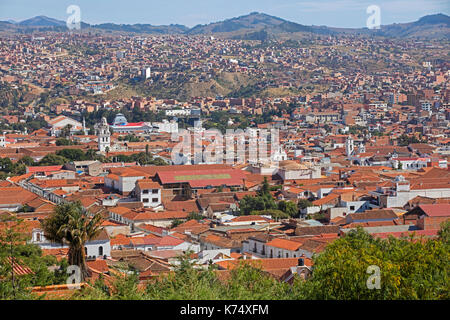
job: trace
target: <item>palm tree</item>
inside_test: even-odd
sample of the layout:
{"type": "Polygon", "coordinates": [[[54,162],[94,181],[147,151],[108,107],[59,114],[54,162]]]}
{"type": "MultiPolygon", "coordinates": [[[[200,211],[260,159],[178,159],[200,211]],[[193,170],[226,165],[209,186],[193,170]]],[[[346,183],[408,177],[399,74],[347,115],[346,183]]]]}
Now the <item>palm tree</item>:
{"type": "Polygon", "coordinates": [[[100,226],[102,222],[102,218],[99,214],[89,217],[84,211],[80,202],[63,203],[57,206],[51,216],[43,221],[43,226],[45,237],[51,241],[65,243],[69,245],[68,258],[69,265],[77,265],[80,269],[82,282],[89,275],[85,263],[85,243],[98,235],[102,229],[100,226]]]}

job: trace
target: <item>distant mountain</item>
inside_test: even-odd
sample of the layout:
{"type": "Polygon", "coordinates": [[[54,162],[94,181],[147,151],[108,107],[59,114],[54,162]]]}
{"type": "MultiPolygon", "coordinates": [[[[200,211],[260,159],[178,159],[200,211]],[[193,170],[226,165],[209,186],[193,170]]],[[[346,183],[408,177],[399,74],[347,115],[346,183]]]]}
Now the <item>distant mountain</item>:
{"type": "Polygon", "coordinates": [[[148,24],[132,24],[134,25],[127,24],[123,24],[105,23],[91,26],[92,28],[113,31],[127,32],[136,33],[164,34],[180,34],[184,33],[190,29],[183,25],[174,24],[168,25],[156,26],[148,24]]]}
{"type": "Polygon", "coordinates": [[[263,13],[253,12],[250,14],[218,22],[211,23],[206,25],[197,25],[185,33],[192,35],[201,34],[222,34],[237,39],[255,39],[264,40],[264,38],[268,38],[275,37],[280,34],[285,33],[307,32],[308,33],[332,33],[332,31],[322,29],[303,25],[285,20],[278,17],[272,16],[263,13]]]}
{"type": "Polygon", "coordinates": [[[436,14],[432,15],[424,16],[417,21],[412,24],[419,25],[425,25],[442,24],[446,24],[444,25],[450,26],[450,17],[444,14],[436,14]]]}
{"type": "Polygon", "coordinates": [[[286,21],[283,19],[265,14],[256,12],[249,13],[250,14],[218,22],[211,23],[206,25],[198,25],[189,30],[186,34],[200,34],[219,33],[223,33],[234,32],[244,30],[251,31],[255,31],[259,29],[278,27],[286,21]]]}
{"type": "MultiPolygon", "coordinates": [[[[190,29],[186,26],[175,24],[160,26],[155,26],[148,24],[122,24],[106,23],[94,25],[91,25],[81,21],[81,29],[87,29],[91,28],[99,30],[123,32],[126,33],[138,33],[161,34],[183,34],[190,29]]],[[[60,31],[67,30],[66,22],[44,16],[37,16],[14,24],[9,21],[0,21],[0,31],[25,31],[28,29],[32,29],[60,31]]]]}
{"type": "Polygon", "coordinates": [[[247,15],[205,25],[197,25],[185,33],[188,34],[212,34],[216,33],[225,36],[236,39],[251,39],[263,40],[269,38],[276,38],[281,35],[287,37],[306,33],[332,35],[333,34],[346,34],[375,35],[389,37],[400,37],[445,38],[450,38],[450,17],[444,14],[438,14],[425,16],[414,22],[408,23],[385,25],[380,27],[380,29],[369,30],[368,28],[336,28],[324,26],[308,26],[292,22],[262,13],[254,12],[247,15]]]}
{"type": "MultiPolygon", "coordinates": [[[[427,38],[450,39],[450,17],[444,14],[437,14],[425,16],[414,22],[384,25],[380,29],[370,30],[366,28],[336,28],[324,26],[308,26],[285,20],[281,18],[258,12],[253,12],[249,14],[204,25],[198,25],[192,28],[177,24],[155,26],[150,24],[123,24],[107,23],[92,25],[82,22],[81,28],[87,30],[94,30],[108,32],[113,32],[147,34],[217,35],[223,37],[235,39],[261,40],[282,38],[289,39],[298,39],[305,35],[316,34],[330,35],[335,34],[352,34],[356,35],[413,38],[427,38]]],[[[7,21],[0,21],[0,31],[7,32],[33,32],[34,30],[59,31],[67,30],[66,22],[44,16],[38,16],[21,22],[7,21]]]]}
{"type": "Polygon", "coordinates": [[[56,27],[65,26],[66,22],[58,20],[44,16],[37,16],[20,22],[17,24],[21,26],[40,27],[56,27]]]}
{"type": "Polygon", "coordinates": [[[0,31],[7,32],[16,32],[17,30],[16,24],[14,24],[8,21],[0,21],[0,31]]]}
{"type": "Polygon", "coordinates": [[[386,25],[381,27],[381,32],[383,36],[392,37],[408,37],[441,38],[450,38],[450,17],[446,15],[442,14],[435,14],[422,17],[417,21],[409,23],[397,24],[386,25]]]}

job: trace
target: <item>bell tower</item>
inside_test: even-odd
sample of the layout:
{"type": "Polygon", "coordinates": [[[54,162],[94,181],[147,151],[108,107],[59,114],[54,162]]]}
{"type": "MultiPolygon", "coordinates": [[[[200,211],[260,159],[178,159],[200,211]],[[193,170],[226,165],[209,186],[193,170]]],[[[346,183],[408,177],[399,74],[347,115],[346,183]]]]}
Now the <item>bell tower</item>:
{"type": "Polygon", "coordinates": [[[109,126],[105,117],[103,117],[100,124],[97,125],[98,141],[98,148],[100,152],[106,152],[106,148],[110,149],[110,135],[109,126]]]}
{"type": "Polygon", "coordinates": [[[2,135],[0,137],[0,146],[1,148],[5,148],[6,146],[6,138],[4,133],[2,133],[2,135]]]}
{"type": "Polygon", "coordinates": [[[350,137],[346,140],[345,144],[345,148],[346,154],[347,156],[351,156],[353,154],[354,150],[354,140],[350,137]]]}

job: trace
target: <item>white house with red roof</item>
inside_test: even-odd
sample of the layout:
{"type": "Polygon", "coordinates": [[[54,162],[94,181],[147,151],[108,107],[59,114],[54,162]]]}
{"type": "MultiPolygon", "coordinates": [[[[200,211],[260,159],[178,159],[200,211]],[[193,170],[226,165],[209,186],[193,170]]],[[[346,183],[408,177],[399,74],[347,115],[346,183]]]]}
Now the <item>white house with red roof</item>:
{"type": "Polygon", "coordinates": [[[79,131],[83,129],[83,127],[82,123],[70,118],[63,115],[61,115],[57,117],[48,121],[48,123],[51,127],[51,135],[54,136],[59,136],[61,132],[66,126],[70,126],[70,133],[72,134],[79,131]]]}
{"type": "MultiPolygon", "coordinates": [[[[111,256],[111,246],[110,239],[105,229],[102,230],[95,238],[90,240],[85,243],[85,253],[87,258],[105,258],[111,256]]],[[[45,236],[44,231],[40,228],[36,228],[32,230],[32,236],[30,242],[37,245],[43,249],[57,249],[68,248],[68,244],[62,244],[48,241],[45,236]]]]}
{"type": "Polygon", "coordinates": [[[151,207],[155,208],[161,206],[162,202],[162,188],[158,183],[153,181],[149,179],[142,179],[136,181],[135,194],[138,200],[142,202],[145,207],[151,207]]]}

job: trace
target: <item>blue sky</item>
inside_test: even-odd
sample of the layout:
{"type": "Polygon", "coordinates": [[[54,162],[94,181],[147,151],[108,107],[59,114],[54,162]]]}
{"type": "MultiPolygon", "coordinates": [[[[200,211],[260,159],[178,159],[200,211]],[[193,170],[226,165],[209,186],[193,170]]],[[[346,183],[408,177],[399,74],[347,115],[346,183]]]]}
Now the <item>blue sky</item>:
{"type": "Polygon", "coordinates": [[[450,0],[227,0],[223,1],[213,0],[0,0],[0,20],[11,20],[20,21],[38,15],[43,15],[66,21],[68,15],[65,11],[69,5],[74,4],[80,7],[82,21],[95,24],[104,22],[125,23],[149,23],[155,25],[175,23],[182,24],[192,27],[197,24],[203,24],[247,14],[254,11],[262,12],[306,25],[324,25],[338,27],[364,27],[368,16],[365,9],[370,5],[379,5],[381,10],[381,24],[408,22],[414,21],[427,14],[441,13],[450,14],[450,0]]]}

